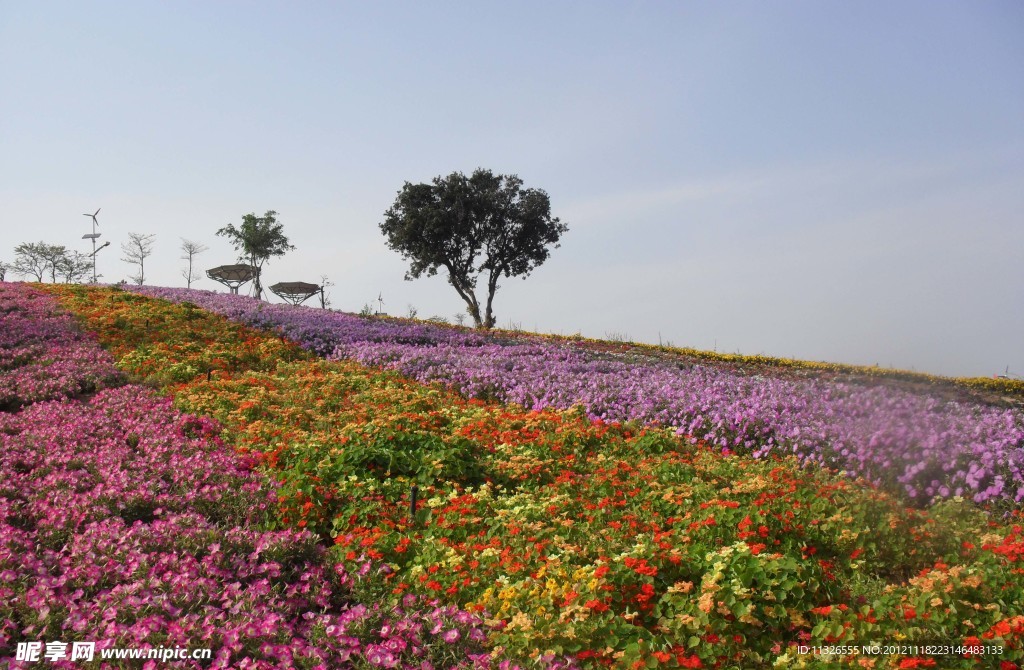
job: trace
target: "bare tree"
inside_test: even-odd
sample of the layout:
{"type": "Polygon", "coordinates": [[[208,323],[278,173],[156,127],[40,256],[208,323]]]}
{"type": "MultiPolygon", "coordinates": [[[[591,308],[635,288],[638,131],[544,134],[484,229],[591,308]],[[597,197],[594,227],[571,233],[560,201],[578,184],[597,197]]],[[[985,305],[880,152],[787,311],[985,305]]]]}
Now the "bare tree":
{"type": "Polygon", "coordinates": [[[321,277],[321,281],[320,300],[322,309],[328,309],[331,305],[331,297],[327,290],[329,288],[335,286],[334,282],[329,281],[328,276],[324,273],[321,277]]]}
{"type": "Polygon", "coordinates": [[[154,234],[149,234],[145,235],[136,233],[129,233],[129,241],[121,244],[124,255],[121,260],[130,264],[139,265],[139,273],[129,278],[138,285],[143,285],[145,281],[144,268],[144,261],[152,252],[153,240],[154,234]]]}
{"type": "Polygon", "coordinates": [[[201,277],[194,275],[193,270],[194,255],[195,256],[209,249],[200,243],[183,238],[182,241],[180,248],[183,253],[182,260],[187,260],[188,264],[187,269],[182,271],[182,276],[186,279],[188,289],[193,281],[198,281],[201,277]]]}
{"type": "Polygon", "coordinates": [[[10,265],[3,261],[0,261],[0,282],[5,281],[5,277],[8,269],[12,269],[10,265]]]}

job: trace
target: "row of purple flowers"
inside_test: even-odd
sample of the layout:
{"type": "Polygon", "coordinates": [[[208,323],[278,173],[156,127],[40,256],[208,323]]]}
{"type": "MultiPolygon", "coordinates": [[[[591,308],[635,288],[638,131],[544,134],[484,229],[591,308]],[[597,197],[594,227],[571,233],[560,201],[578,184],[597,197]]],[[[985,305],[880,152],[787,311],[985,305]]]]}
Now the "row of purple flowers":
{"type": "Polygon", "coordinates": [[[274,330],[322,356],[353,359],[365,364],[386,367],[423,382],[439,381],[471,397],[492,398],[530,408],[582,406],[591,417],[608,421],[632,421],[675,427],[679,433],[704,439],[726,450],[743,450],[762,457],[773,453],[795,454],[802,460],[836,468],[896,492],[920,504],[954,496],[966,496],[979,503],[1024,501],[1024,412],[940,399],[893,388],[811,378],[798,379],[753,375],[717,366],[683,365],[661,360],[636,361],[610,358],[569,344],[536,338],[491,335],[429,324],[366,318],[325,310],[265,303],[250,298],[196,290],[144,287],[132,290],[178,302],[186,301],[252,326],[274,330]]]}
{"type": "MultiPolygon", "coordinates": [[[[215,422],[176,411],[169,401],[140,386],[123,384],[108,354],[76,330],[74,321],[56,310],[53,300],[25,286],[0,284],[0,375],[15,411],[0,412],[0,657],[14,659],[19,643],[93,641],[99,648],[211,648],[214,652],[213,667],[326,669],[359,664],[391,668],[488,667],[483,620],[467,612],[410,597],[393,609],[374,604],[367,592],[375,566],[367,562],[359,573],[349,575],[336,564],[318,538],[305,531],[271,531],[276,503],[272,486],[220,440],[215,422]],[[45,393],[21,380],[45,367],[59,380],[45,393]]],[[[200,667],[199,661],[175,661],[170,667],[200,667]]],[[[53,667],[78,667],[80,663],[57,659],[53,667]]],[[[13,668],[33,665],[12,660],[13,668]]]]}

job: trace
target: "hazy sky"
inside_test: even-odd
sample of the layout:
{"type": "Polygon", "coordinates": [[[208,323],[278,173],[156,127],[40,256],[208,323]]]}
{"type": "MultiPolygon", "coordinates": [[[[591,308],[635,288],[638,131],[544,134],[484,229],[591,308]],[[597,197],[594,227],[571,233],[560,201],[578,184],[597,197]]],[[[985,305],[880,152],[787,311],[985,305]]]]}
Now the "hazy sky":
{"type": "MultiPolygon", "coordinates": [[[[505,280],[494,302],[500,325],[598,337],[611,335],[726,351],[900,367],[956,375],[1024,374],[1024,5],[1020,2],[455,2],[451,3],[49,2],[0,0],[0,259],[10,262],[17,243],[41,240],[87,251],[88,213],[100,207],[100,233],[113,244],[97,256],[104,281],[132,275],[118,248],[130,232],[157,234],[146,283],[181,286],[180,237],[208,244],[200,268],[235,262],[234,251],[214,231],[248,213],[275,209],[297,251],[268,263],[266,282],[333,280],[333,305],[354,312],[381,293],[390,314],[453,315],[464,306],[442,277],[403,282],[405,263],[385,246],[378,224],[403,184],[479,167],[520,175],[527,186],[548,191],[554,213],[570,226],[561,247],[530,278],[505,280]]],[[[204,277],[199,288],[222,288],[204,277]]]]}

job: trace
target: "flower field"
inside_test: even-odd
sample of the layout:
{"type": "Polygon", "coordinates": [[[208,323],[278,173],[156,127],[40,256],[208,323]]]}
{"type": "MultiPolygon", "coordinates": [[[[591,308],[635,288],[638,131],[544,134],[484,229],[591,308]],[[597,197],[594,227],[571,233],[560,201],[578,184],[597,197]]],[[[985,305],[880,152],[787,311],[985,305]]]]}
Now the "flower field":
{"type": "Polygon", "coordinates": [[[1024,531],[1019,510],[1021,417],[981,407],[916,405],[922,399],[864,388],[776,386],[771,381],[722,376],[711,370],[672,371],[589,357],[554,344],[496,342],[451,330],[262,305],[198,292],[175,294],[180,305],[119,290],[45,286],[95,336],[128,378],[145,385],[106,390],[87,400],[38,403],[2,416],[5,451],[30,454],[2,464],[17,476],[0,499],[10,520],[1,587],[16,595],[6,643],[40,634],[41,626],[143,637],[140,639],[212,640],[218,650],[278,667],[419,667],[422,658],[440,668],[458,661],[507,666],[794,668],[1017,668],[1024,662],[1024,531]],[[934,642],[962,648],[944,656],[908,649],[872,656],[842,651],[841,645],[934,642]],[[35,557],[52,576],[46,586],[70,604],[39,617],[35,557]],[[70,422],[103,430],[67,430],[67,453],[51,445],[59,411],[79,411],[70,422]],[[145,627],[116,610],[116,626],[101,621],[110,601],[159,620],[148,639],[145,627]],[[205,581],[199,606],[174,582],[183,572],[205,581]],[[807,462],[841,463],[901,496],[807,462]],[[282,329],[291,340],[333,361],[236,322],[282,329]],[[83,497],[75,515],[56,511],[69,490],[83,497]],[[88,589],[65,576],[76,570],[98,581],[88,589]],[[829,656],[798,653],[798,646],[831,646],[829,656]],[[957,486],[991,509],[952,498],[957,486]],[[909,437],[914,461],[893,446],[909,437]],[[233,582],[259,585],[246,600],[233,582]],[[277,548],[271,561],[254,549],[264,543],[277,548]],[[167,466],[180,479],[145,474],[167,466]],[[151,567],[187,561],[191,571],[151,567]],[[221,466],[203,466],[202,459],[227,459],[221,466]],[[173,410],[150,387],[173,397],[173,410]],[[961,444],[937,466],[942,449],[961,444]],[[892,454],[888,466],[866,462],[892,454]],[[121,528],[114,541],[101,528],[121,528]]]}
{"type": "MultiPolygon", "coordinates": [[[[312,532],[276,527],[277,499],[268,479],[252,470],[253,459],[242,457],[222,442],[216,422],[172,409],[170,400],[140,385],[126,384],[110,355],[82,333],[67,314],[57,313],[53,299],[22,285],[0,284],[0,352],[7,409],[0,418],[0,656],[16,667],[39,665],[10,660],[19,641],[97,641],[97,648],[211,647],[216,667],[277,668],[334,668],[352,664],[413,659],[444,665],[469,664],[486,636],[479,618],[450,606],[433,606],[411,597],[391,609],[372,601],[363,606],[355,595],[372,566],[367,562],[346,573],[312,532]]],[[[84,667],[78,662],[57,660],[55,667],[84,667]]],[[[140,667],[124,660],[101,667],[140,667]]],[[[200,348],[191,350],[198,361],[206,354],[200,348]]],[[[274,352],[289,349],[280,342],[274,352]]]]}
{"type": "Polygon", "coordinates": [[[111,358],[73,326],[73,320],[68,315],[55,313],[51,301],[37,294],[21,291],[8,284],[0,284],[0,318],[3,324],[0,335],[0,411],[16,409],[26,404],[94,391],[102,387],[124,383],[111,358]]]}
{"type": "Polygon", "coordinates": [[[240,296],[182,289],[143,288],[144,293],[178,302],[189,301],[247,325],[276,331],[321,356],[386,367],[423,382],[439,381],[469,397],[491,398],[533,409],[582,407],[592,419],[669,426],[722,449],[762,456],[779,453],[848,472],[920,505],[958,495],[981,503],[1001,501],[1013,507],[1024,501],[1024,412],[941,400],[881,386],[745,375],[713,366],[678,367],[673,365],[602,359],[573,347],[535,338],[502,341],[475,333],[431,325],[365,319],[340,313],[286,305],[271,305],[240,296]]]}

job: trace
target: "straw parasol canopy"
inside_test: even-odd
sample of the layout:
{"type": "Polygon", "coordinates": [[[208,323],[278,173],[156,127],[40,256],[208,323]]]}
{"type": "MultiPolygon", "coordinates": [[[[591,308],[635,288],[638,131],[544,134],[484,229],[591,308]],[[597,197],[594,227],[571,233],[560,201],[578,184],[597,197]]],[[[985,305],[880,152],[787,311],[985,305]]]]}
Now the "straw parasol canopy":
{"type": "Polygon", "coordinates": [[[314,295],[318,294],[323,289],[320,285],[303,282],[279,282],[269,287],[271,291],[283,299],[294,305],[298,305],[314,295]]]}

